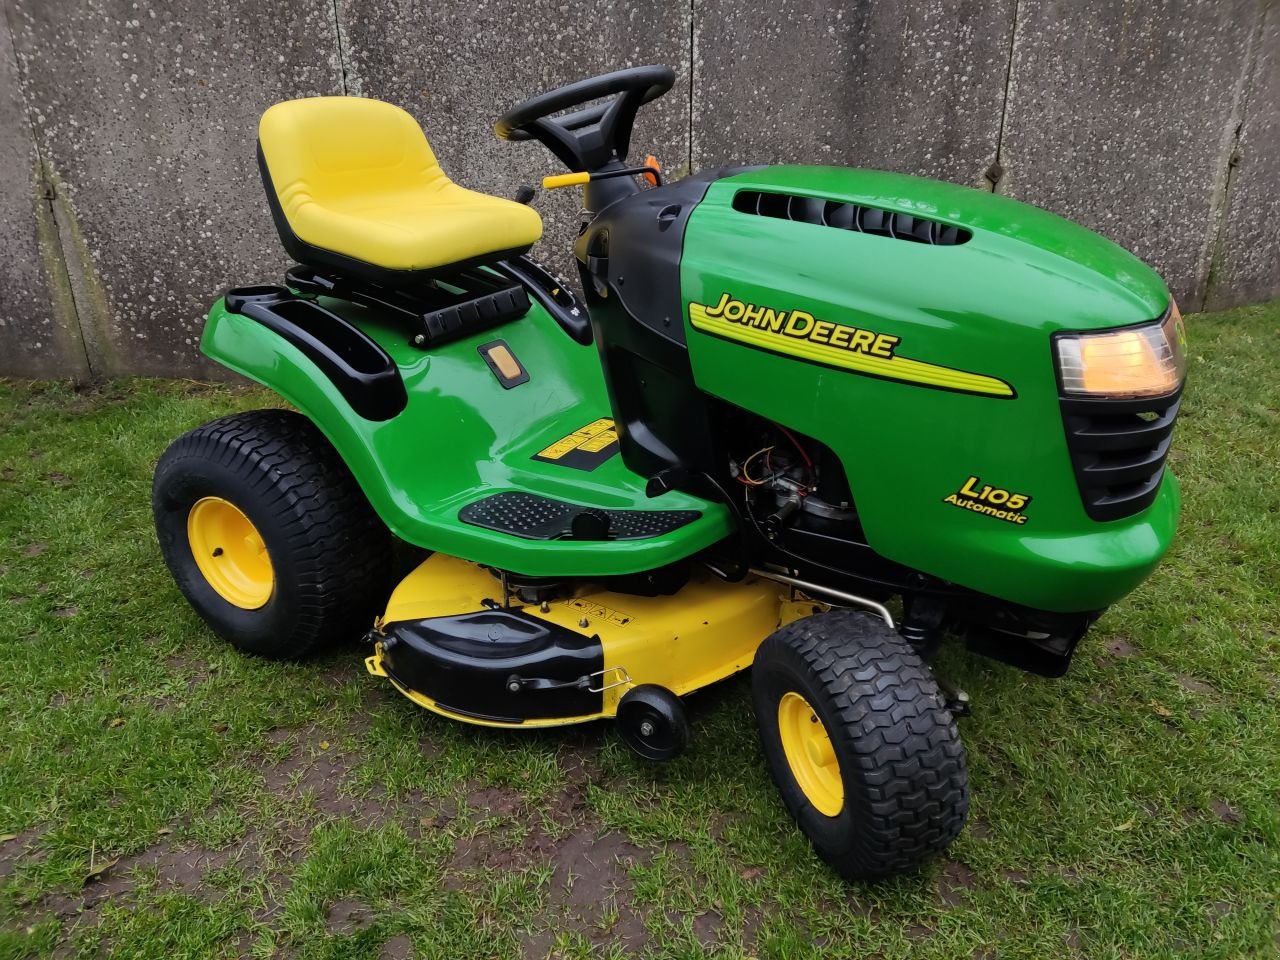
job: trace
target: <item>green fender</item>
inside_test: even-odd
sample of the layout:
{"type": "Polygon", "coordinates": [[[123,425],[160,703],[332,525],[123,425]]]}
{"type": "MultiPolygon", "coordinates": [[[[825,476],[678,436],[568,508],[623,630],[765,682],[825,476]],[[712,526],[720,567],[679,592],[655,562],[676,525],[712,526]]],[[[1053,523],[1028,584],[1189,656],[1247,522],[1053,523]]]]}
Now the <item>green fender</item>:
{"type": "Polygon", "coordinates": [[[601,576],[643,572],[680,560],[726,537],[733,527],[726,507],[676,490],[649,499],[644,479],[627,470],[616,452],[590,470],[532,459],[538,452],[588,424],[611,415],[596,350],[574,345],[540,304],[518,321],[426,351],[410,346],[406,330],[371,311],[337,300],[321,300],[321,305],[345,317],[378,342],[398,365],[409,399],[403,412],[381,423],[359,417],[330,380],[297,348],[252,318],[228,311],[221,299],[211,309],[200,346],[208,357],[276,392],[314,422],[336,448],[380,517],[397,536],[418,546],[530,576],[601,576]],[[670,532],[645,539],[601,541],[533,540],[465,523],[457,516],[464,505],[503,491],[524,491],[596,509],[698,510],[700,518],[670,532]],[[507,390],[478,353],[479,346],[502,339],[529,373],[529,381],[507,390]]]}

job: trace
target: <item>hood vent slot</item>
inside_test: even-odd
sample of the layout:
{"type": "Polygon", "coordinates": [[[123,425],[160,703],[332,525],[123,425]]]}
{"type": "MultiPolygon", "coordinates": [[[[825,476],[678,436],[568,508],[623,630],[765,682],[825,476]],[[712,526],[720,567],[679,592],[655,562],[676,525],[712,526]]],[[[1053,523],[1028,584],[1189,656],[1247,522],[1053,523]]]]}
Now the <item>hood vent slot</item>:
{"type": "Polygon", "coordinates": [[[932,245],[955,245],[967,242],[972,236],[971,232],[956,226],[908,214],[871,207],[816,198],[755,191],[739,191],[734,197],[733,208],[742,213],[808,223],[932,245]]]}

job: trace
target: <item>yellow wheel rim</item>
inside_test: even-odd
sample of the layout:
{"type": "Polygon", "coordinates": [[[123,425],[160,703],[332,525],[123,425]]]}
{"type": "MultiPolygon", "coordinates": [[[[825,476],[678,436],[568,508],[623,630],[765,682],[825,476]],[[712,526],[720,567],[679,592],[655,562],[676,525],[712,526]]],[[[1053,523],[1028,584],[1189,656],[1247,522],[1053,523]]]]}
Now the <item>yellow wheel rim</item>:
{"type": "Polygon", "coordinates": [[[274,585],[273,567],[262,536],[241,510],[221,497],[205,497],[195,503],[188,516],[187,529],[192,554],[201,573],[213,589],[226,601],[240,608],[251,610],[261,608],[270,598],[274,585]]]}
{"type": "Polygon", "coordinates": [[[827,730],[806,699],[796,692],[788,692],[780,699],[778,707],[778,723],[782,747],[792,773],[801,790],[815,809],[826,816],[833,817],[840,813],[844,804],[844,791],[838,762],[827,730]]]}

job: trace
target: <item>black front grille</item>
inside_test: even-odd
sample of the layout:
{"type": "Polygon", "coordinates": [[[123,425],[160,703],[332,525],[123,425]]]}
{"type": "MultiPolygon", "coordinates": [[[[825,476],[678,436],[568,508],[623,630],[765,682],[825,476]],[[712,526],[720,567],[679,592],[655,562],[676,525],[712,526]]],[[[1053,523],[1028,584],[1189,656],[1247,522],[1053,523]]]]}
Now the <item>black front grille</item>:
{"type": "Polygon", "coordinates": [[[1084,507],[1091,519],[1102,521],[1119,519],[1140,512],[1154,501],[1161,481],[1181,398],[1180,390],[1162,397],[1130,400],[1061,398],[1067,441],[1084,507]]]}
{"type": "Polygon", "coordinates": [[[972,237],[969,231],[953,225],[909,214],[860,205],[786,194],[755,191],[739,191],[733,198],[733,208],[740,212],[825,226],[932,245],[955,245],[967,242],[972,237]]]}

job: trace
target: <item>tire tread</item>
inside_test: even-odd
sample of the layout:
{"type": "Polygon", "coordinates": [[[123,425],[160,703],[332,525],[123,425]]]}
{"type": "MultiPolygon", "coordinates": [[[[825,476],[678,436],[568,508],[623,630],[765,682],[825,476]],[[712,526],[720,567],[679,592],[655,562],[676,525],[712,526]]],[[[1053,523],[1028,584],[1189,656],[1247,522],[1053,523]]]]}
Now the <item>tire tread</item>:
{"type": "Polygon", "coordinates": [[[370,505],[346,465],[318,428],[306,416],[286,410],[260,410],[228,415],[187,432],[172,443],[157,464],[155,486],[158,492],[167,473],[189,460],[212,462],[240,475],[260,499],[260,504],[287,517],[287,545],[300,573],[292,587],[298,591],[299,608],[289,637],[280,637],[280,652],[258,650],[266,655],[301,658],[368,626],[370,600],[388,580],[390,561],[389,533],[370,505]]]}
{"type": "MultiPolygon", "coordinates": [[[[757,669],[779,660],[790,660],[817,685],[839,719],[835,729],[829,730],[842,758],[854,757],[856,777],[871,815],[860,819],[849,849],[836,857],[818,849],[836,870],[850,879],[871,879],[912,871],[946,848],[960,832],[968,815],[969,793],[966,760],[955,722],[925,662],[906,641],[876,618],[856,611],[834,611],[800,619],[778,630],[763,642],[756,656],[757,669]]],[[[781,777],[791,776],[770,763],[771,773],[787,797],[781,777]]]]}

